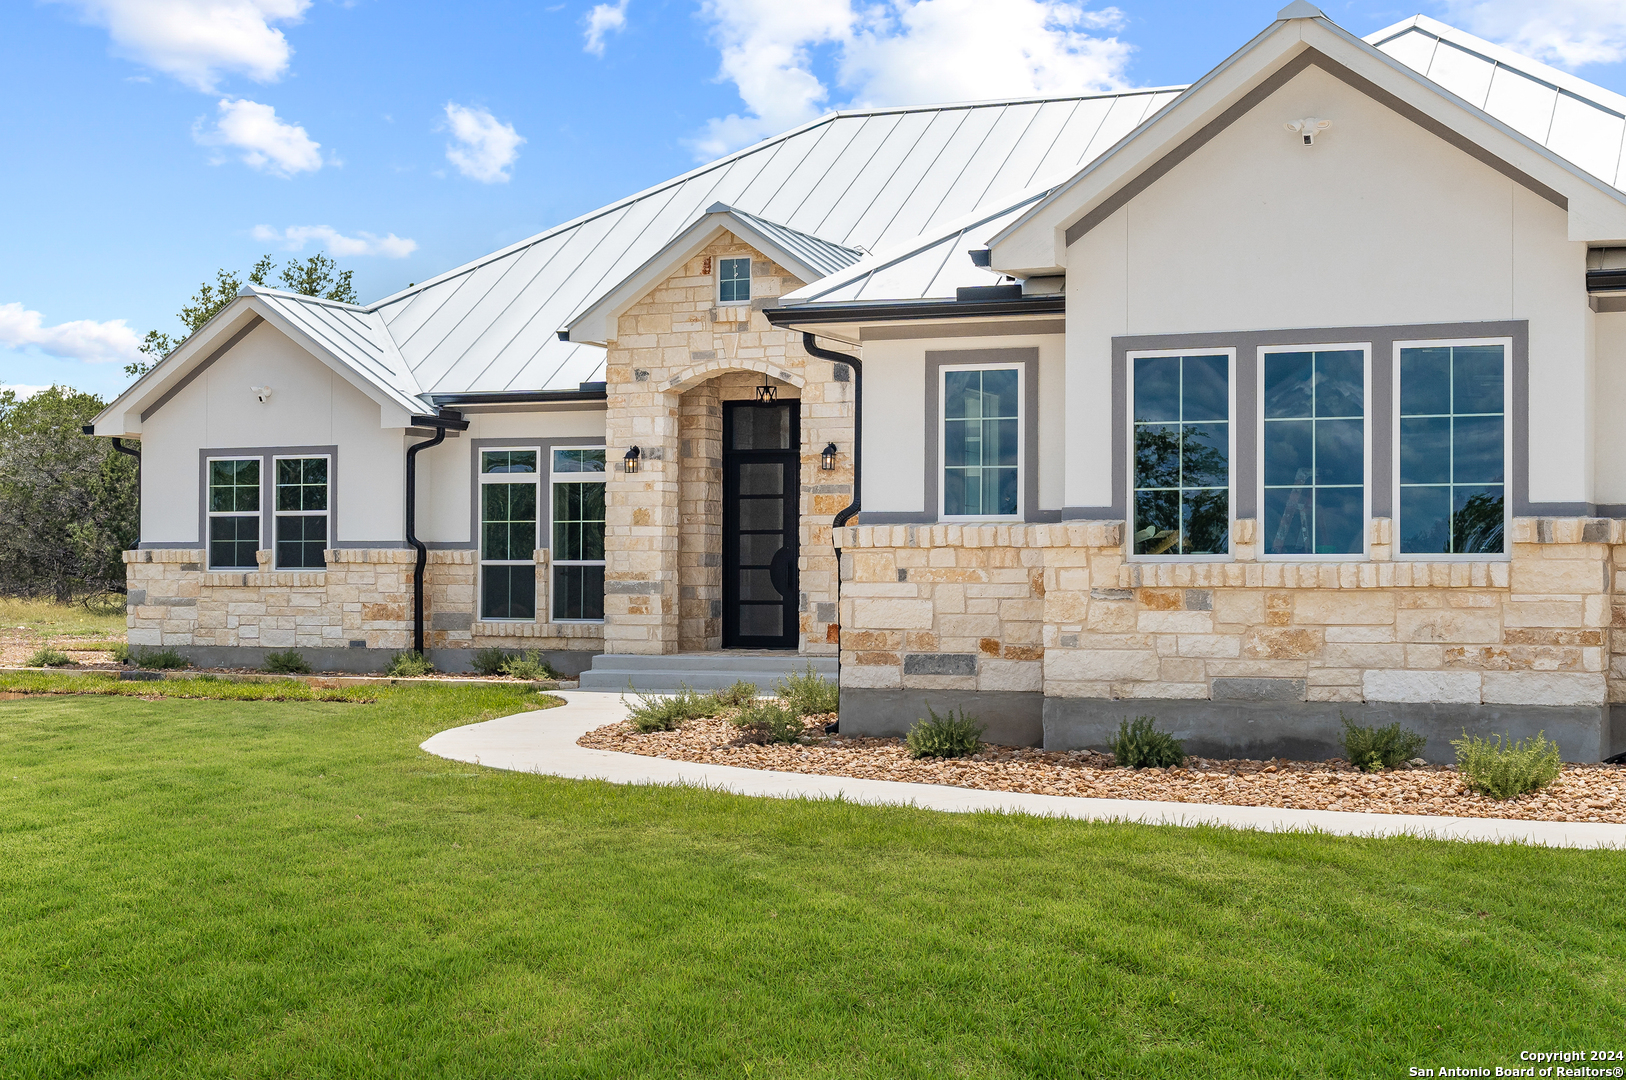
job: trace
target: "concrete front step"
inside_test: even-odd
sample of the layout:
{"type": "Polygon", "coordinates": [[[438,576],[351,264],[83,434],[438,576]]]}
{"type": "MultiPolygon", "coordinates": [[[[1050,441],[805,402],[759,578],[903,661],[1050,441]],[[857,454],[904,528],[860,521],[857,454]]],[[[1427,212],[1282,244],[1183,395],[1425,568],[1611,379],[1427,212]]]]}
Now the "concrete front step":
{"type": "Polygon", "coordinates": [[[816,672],[833,681],[837,678],[838,668],[835,657],[810,657],[791,653],[710,652],[706,653],[657,655],[603,654],[594,657],[592,668],[580,674],[581,690],[626,691],[630,688],[637,691],[675,691],[684,686],[700,691],[724,688],[740,680],[755,683],[761,691],[768,692],[776,679],[805,671],[810,663],[816,672]]]}

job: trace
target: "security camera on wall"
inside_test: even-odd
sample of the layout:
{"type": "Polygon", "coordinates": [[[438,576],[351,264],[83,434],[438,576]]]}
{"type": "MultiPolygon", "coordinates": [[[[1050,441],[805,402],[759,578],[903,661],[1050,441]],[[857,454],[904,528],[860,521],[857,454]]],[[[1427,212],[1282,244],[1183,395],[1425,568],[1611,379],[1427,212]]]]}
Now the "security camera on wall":
{"type": "Polygon", "coordinates": [[[1300,135],[1304,146],[1310,146],[1314,144],[1316,134],[1330,127],[1331,120],[1310,117],[1288,122],[1284,125],[1286,129],[1300,135]]]}

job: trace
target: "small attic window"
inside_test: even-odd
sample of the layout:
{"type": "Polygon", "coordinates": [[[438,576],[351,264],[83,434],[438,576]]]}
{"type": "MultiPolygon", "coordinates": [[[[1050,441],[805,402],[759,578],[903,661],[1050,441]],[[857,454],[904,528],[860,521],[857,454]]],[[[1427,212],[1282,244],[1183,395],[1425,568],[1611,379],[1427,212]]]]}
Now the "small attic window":
{"type": "Polygon", "coordinates": [[[751,296],[751,258],[724,258],[719,260],[719,303],[749,303],[751,296]]]}

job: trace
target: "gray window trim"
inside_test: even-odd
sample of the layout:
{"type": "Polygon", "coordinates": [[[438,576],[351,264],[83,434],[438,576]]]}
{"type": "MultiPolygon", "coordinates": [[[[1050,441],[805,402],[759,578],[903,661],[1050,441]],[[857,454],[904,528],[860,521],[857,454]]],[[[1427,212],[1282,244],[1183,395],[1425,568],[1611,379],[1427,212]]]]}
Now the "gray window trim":
{"type": "Polygon", "coordinates": [[[539,481],[548,488],[549,496],[545,506],[538,506],[539,548],[551,550],[551,516],[552,450],[556,447],[603,447],[607,445],[604,436],[580,436],[576,437],[510,437],[475,439],[470,441],[470,484],[471,498],[469,540],[465,542],[449,542],[429,543],[428,547],[439,550],[479,550],[480,508],[478,494],[480,483],[480,455],[482,450],[516,448],[540,448],[546,461],[546,468],[539,467],[539,481]]]}
{"type": "Polygon", "coordinates": [[[1508,389],[1512,431],[1509,488],[1513,516],[1586,516],[1598,509],[1589,503],[1532,503],[1529,499],[1529,325],[1527,320],[1318,328],[1115,337],[1112,342],[1113,474],[1113,503],[1110,507],[1067,508],[1068,517],[1125,519],[1127,504],[1128,466],[1127,354],[1135,351],[1237,349],[1235,438],[1238,458],[1232,465],[1236,497],[1234,518],[1258,518],[1258,471],[1258,352],[1266,346],[1314,346],[1356,342],[1371,344],[1369,422],[1371,449],[1369,481],[1370,517],[1394,517],[1393,466],[1394,366],[1381,359],[1393,356],[1395,343],[1504,337],[1512,341],[1512,379],[1508,389]]]}
{"type": "MultiPolygon", "coordinates": [[[[1229,362],[1228,372],[1231,414],[1229,418],[1228,505],[1234,507],[1239,496],[1235,463],[1239,447],[1237,415],[1242,394],[1238,386],[1239,357],[1236,348],[1226,347],[1199,351],[1173,350],[1133,350],[1126,352],[1125,375],[1125,394],[1126,410],[1133,383],[1132,371],[1127,360],[1143,357],[1208,355],[1225,355],[1229,362]]],[[[1134,553],[1134,522],[1128,509],[1129,501],[1126,487],[1125,510],[1125,534],[1126,558],[1136,562],[1224,562],[1234,559],[1235,537],[1228,535],[1227,551],[1223,554],[1159,555],[1143,555],[1134,553]]],[[[1133,423],[1125,421],[1124,434],[1129,443],[1124,449],[1126,463],[1131,460],[1133,440],[1133,423]]],[[[1233,511],[1230,518],[1234,521],[1238,515],[1233,511]]]]}
{"type": "Polygon", "coordinates": [[[718,256],[716,260],[717,273],[716,300],[719,306],[749,306],[752,300],[751,293],[754,288],[754,259],[749,256],[718,256]],[[721,269],[723,261],[737,261],[742,259],[747,262],[747,296],[745,300],[736,300],[726,301],[721,298],[721,291],[723,281],[721,269]]]}
{"type": "MultiPolygon", "coordinates": [[[[1039,351],[1037,347],[1022,348],[928,351],[925,355],[925,452],[926,464],[924,514],[910,516],[919,521],[935,522],[939,520],[941,473],[941,397],[942,370],[946,367],[977,367],[1003,365],[1020,365],[1023,385],[1021,422],[1022,426],[1021,499],[1023,521],[1034,521],[1038,500],[1038,462],[1039,351]]],[[[864,522],[883,523],[884,514],[864,516],[864,522]]],[[[1013,522],[1014,518],[989,518],[990,523],[1013,522]]],[[[974,523],[974,519],[954,518],[955,523],[974,523]]]]}
{"type": "MultiPolygon", "coordinates": [[[[608,481],[613,464],[606,453],[606,471],[599,480],[585,479],[594,475],[589,473],[568,474],[579,479],[556,481],[552,469],[552,458],[553,448],[549,448],[546,488],[547,515],[549,523],[545,546],[550,550],[546,622],[564,624],[602,625],[606,620],[602,618],[597,619],[557,618],[552,610],[554,601],[552,578],[553,569],[558,565],[575,566],[607,566],[608,549],[606,544],[606,558],[598,560],[569,560],[561,563],[553,559],[551,549],[551,513],[554,487],[556,483],[586,483],[597,482],[606,484],[606,509],[607,513],[608,481]]],[[[597,449],[605,446],[604,442],[580,439],[561,443],[556,449],[597,449]]]]}
{"type": "MultiPolygon", "coordinates": [[[[196,543],[172,542],[142,544],[141,549],[167,549],[208,548],[208,462],[212,459],[237,459],[258,458],[261,462],[260,498],[261,536],[259,550],[274,550],[274,458],[326,456],[329,460],[328,494],[329,548],[363,548],[385,546],[371,541],[345,542],[339,541],[340,519],[337,496],[338,482],[338,455],[336,445],[320,446],[200,448],[198,452],[198,539],[196,543]]],[[[308,570],[288,572],[320,572],[308,570]]]]}

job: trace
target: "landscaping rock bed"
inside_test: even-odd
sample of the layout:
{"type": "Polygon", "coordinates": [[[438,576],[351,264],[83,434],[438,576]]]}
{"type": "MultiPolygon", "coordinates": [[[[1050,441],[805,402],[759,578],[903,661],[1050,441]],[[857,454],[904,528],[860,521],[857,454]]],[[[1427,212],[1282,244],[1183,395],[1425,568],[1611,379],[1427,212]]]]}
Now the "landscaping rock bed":
{"type": "Polygon", "coordinates": [[[690,720],[674,731],[639,734],[624,722],[596,729],[577,741],[585,747],[695,762],[758,769],[1052,795],[1400,814],[1626,823],[1626,766],[1566,765],[1558,781],[1545,790],[1502,802],[1466,790],[1451,766],[1423,765],[1369,775],[1342,761],[1279,761],[1187,759],[1184,768],[1135,770],[1115,768],[1111,755],[1085,751],[1059,751],[989,746],[973,758],[911,760],[902,739],[825,736],[823,729],[833,716],[806,718],[808,734],[797,744],[764,745],[722,718],[690,720]]]}

